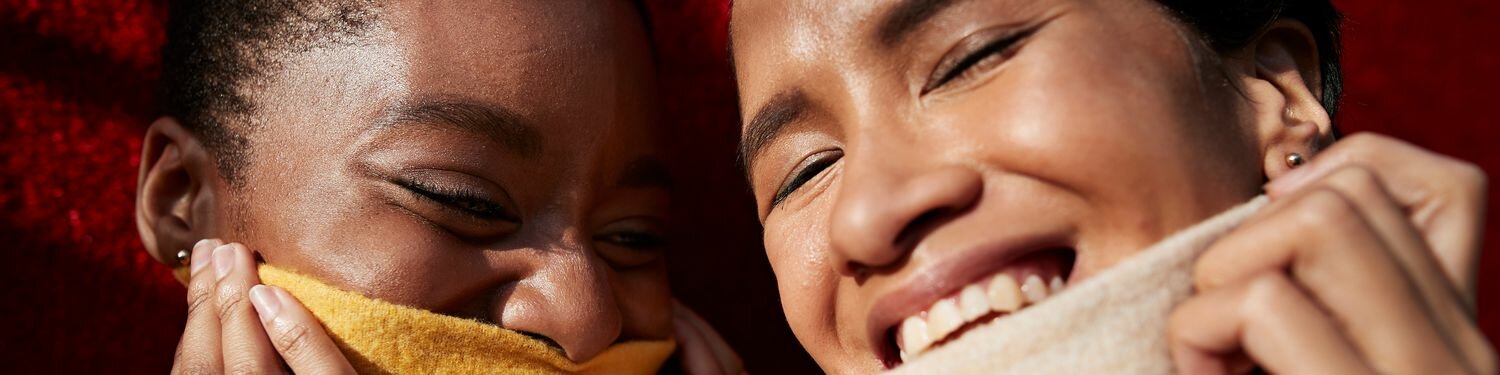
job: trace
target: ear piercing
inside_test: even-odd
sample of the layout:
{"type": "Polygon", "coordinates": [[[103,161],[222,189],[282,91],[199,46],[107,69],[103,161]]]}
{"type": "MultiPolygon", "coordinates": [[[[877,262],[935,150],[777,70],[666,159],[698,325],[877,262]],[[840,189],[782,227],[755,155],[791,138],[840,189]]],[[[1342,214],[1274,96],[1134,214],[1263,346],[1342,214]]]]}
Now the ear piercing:
{"type": "Polygon", "coordinates": [[[179,250],[175,255],[177,261],[173,271],[179,280],[185,283],[190,276],[190,263],[191,250],[179,250]]]}
{"type": "Polygon", "coordinates": [[[1306,163],[1306,159],[1299,153],[1293,153],[1287,154],[1286,158],[1286,162],[1287,166],[1291,168],[1295,168],[1300,166],[1306,163]]]}

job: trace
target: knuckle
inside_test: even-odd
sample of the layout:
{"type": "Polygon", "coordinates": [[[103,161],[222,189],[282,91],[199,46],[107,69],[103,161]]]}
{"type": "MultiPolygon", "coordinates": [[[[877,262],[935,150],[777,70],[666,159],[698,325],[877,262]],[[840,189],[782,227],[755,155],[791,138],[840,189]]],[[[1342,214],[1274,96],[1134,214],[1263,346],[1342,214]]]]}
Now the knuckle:
{"type": "Polygon", "coordinates": [[[1277,274],[1267,274],[1255,278],[1247,285],[1241,307],[1247,316],[1261,316],[1276,315],[1281,311],[1285,311],[1284,306],[1292,300],[1292,294],[1296,289],[1289,280],[1277,274]]]}
{"type": "Polygon", "coordinates": [[[269,373],[269,371],[261,368],[259,364],[251,360],[239,360],[225,365],[225,374],[243,375],[256,374],[262,374],[269,373]]]}
{"type": "Polygon", "coordinates": [[[217,304],[220,316],[225,317],[230,316],[242,310],[246,301],[246,293],[241,292],[235,288],[226,286],[219,289],[217,304]]]}
{"type": "Polygon", "coordinates": [[[279,327],[274,339],[276,344],[284,358],[294,358],[303,356],[307,350],[309,338],[309,331],[306,326],[299,324],[289,324],[279,327]]]}
{"type": "Polygon", "coordinates": [[[188,315],[192,316],[200,313],[205,305],[212,301],[211,297],[214,291],[211,285],[204,283],[194,283],[188,291],[188,315]]]}
{"type": "Polygon", "coordinates": [[[172,374],[189,374],[193,375],[206,374],[214,374],[218,372],[216,370],[205,363],[196,361],[191,361],[187,362],[183,361],[179,358],[171,371],[172,374]]]}
{"type": "Polygon", "coordinates": [[[1460,186],[1465,187],[1473,191],[1484,192],[1488,186],[1488,177],[1486,173],[1482,168],[1475,164],[1467,162],[1460,161],[1454,163],[1453,172],[1460,186]]]}
{"type": "Polygon", "coordinates": [[[1376,173],[1371,169],[1362,165],[1355,164],[1343,167],[1333,178],[1341,183],[1346,187],[1354,189],[1353,191],[1362,193],[1373,192],[1381,183],[1376,173]]]}
{"type": "Polygon", "coordinates": [[[1300,230],[1322,231],[1328,229],[1345,225],[1358,216],[1358,210],[1348,198],[1335,190],[1325,188],[1321,188],[1308,194],[1293,205],[1291,214],[1290,223],[1300,230]]]}

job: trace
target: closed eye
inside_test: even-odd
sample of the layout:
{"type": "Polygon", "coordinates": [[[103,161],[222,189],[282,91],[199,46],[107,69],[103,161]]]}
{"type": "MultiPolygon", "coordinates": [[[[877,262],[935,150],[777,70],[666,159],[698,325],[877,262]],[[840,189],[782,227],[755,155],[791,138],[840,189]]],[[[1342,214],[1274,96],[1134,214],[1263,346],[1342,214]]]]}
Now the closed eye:
{"type": "Polygon", "coordinates": [[[770,205],[773,209],[793,193],[817,176],[842,157],[842,150],[830,150],[813,155],[794,170],[791,176],[776,193],[770,205]]]}
{"type": "Polygon", "coordinates": [[[474,193],[461,190],[435,186],[416,181],[396,180],[396,184],[424,198],[440,204],[445,207],[476,219],[487,221],[519,221],[504,206],[480,197],[474,193]]]}
{"type": "Polygon", "coordinates": [[[604,228],[602,233],[593,237],[598,244],[598,254],[610,264],[619,269],[627,269],[652,264],[663,257],[670,243],[659,219],[637,218],[615,222],[604,228]]]}
{"type": "Polygon", "coordinates": [[[622,232],[596,237],[596,240],[608,242],[623,247],[638,250],[650,250],[663,248],[669,245],[668,240],[662,236],[653,233],[645,232],[622,232]]]}
{"type": "Polygon", "coordinates": [[[965,80],[986,69],[993,67],[1014,55],[1023,40],[1035,33],[1036,27],[1018,30],[1013,28],[991,32],[982,32],[966,38],[951,52],[941,60],[930,76],[927,83],[920,93],[925,94],[943,87],[952,82],[965,80]]]}

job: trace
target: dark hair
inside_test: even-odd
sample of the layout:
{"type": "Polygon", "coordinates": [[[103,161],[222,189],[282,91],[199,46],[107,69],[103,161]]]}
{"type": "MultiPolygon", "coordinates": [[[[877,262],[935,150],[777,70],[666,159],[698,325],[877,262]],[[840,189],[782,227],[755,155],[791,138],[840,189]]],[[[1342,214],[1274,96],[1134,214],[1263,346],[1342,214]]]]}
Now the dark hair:
{"type": "Polygon", "coordinates": [[[186,0],[171,2],[166,33],[167,40],[162,53],[162,100],[164,114],[175,118],[201,138],[205,145],[216,157],[219,170],[230,183],[237,183],[249,146],[245,134],[256,126],[253,114],[257,107],[248,84],[269,75],[294,54],[327,45],[355,43],[376,21],[379,9],[375,0],[186,0]]]}
{"type": "Polygon", "coordinates": [[[1278,20],[1287,19],[1298,21],[1307,27],[1315,40],[1320,60],[1322,94],[1321,103],[1332,117],[1337,111],[1342,93],[1340,26],[1342,22],[1342,15],[1329,0],[1157,0],[1178,18],[1199,33],[1211,47],[1219,51],[1226,51],[1244,47],[1268,27],[1278,20]]]}
{"type": "MultiPolygon", "coordinates": [[[[171,0],[166,34],[167,40],[162,53],[162,98],[164,115],[172,116],[200,137],[208,149],[215,155],[220,172],[231,184],[238,184],[249,150],[247,134],[257,126],[255,112],[257,108],[249,85],[277,70],[292,56],[312,49],[333,45],[351,45],[361,42],[373,25],[379,21],[382,0],[171,0]]],[[[631,0],[632,5],[641,17],[647,36],[651,38],[652,26],[647,7],[642,0],[631,0]]]]}

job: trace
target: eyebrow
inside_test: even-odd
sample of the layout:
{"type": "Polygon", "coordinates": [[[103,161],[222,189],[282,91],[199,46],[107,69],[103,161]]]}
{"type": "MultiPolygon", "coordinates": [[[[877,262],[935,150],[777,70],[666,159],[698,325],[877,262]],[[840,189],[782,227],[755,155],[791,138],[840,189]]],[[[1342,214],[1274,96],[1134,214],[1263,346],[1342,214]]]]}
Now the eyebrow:
{"type": "Polygon", "coordinates": [[[887,11],[880,19],[877,30],[877,37],[881,46],[885,48],[891,48],[902,42],[920,26],[945,10],[960,2],[962,0],[902,0],[887,11]]]}
{"type": "Polygon", "coordinates": [[[673,179],[666,165],[659,159],[652,157],[642,157],[633,161],[627,165],[618,182],[619,186],[625,188],[661,188],[670,190],[673,185],[673,179]]]}
{"type": "Polygon", "coordinates": [[[414,124],[444,126],[487,136],[506,149],[524,158],[532,159],[538,157],[542,150],[541,136],[535,128],[527,124],[524,118],[501,106],[458,99],[439,99],[427,98],[398,104],[387,109],[376,126],[379,130],[414,124]]]}
{"type": "Polygon", "coordinates": [[[759,153],[789,125],[801,117],[806,110],[808,103],[806,96],[801,90],[793,90],[779,94],[759,109],[746,128],[741,138],[739,154],[739,160],[742,168],[748,173],[759,153]]]}

